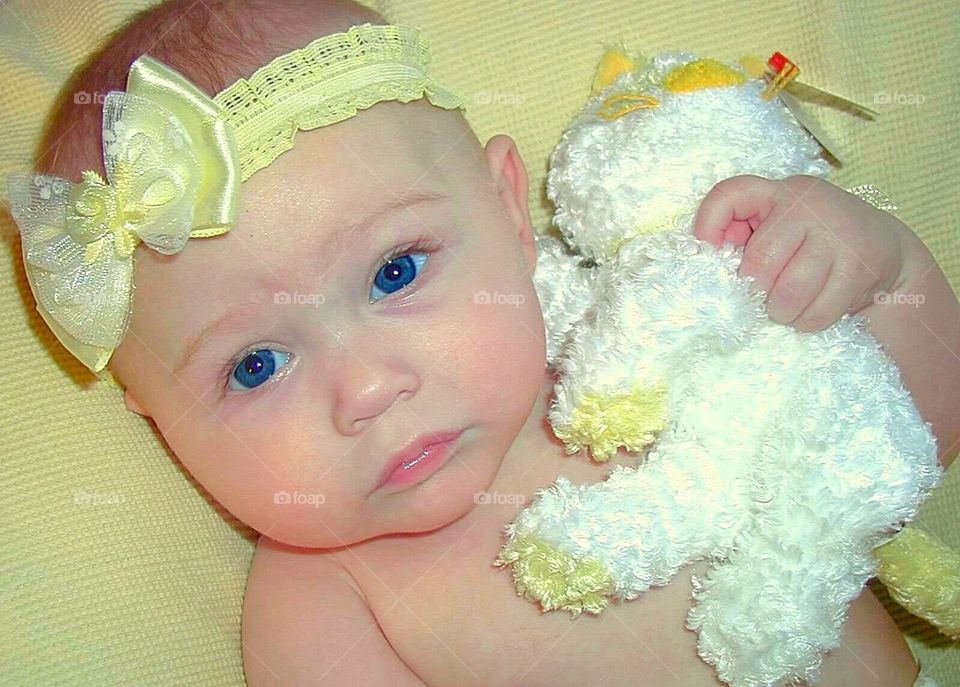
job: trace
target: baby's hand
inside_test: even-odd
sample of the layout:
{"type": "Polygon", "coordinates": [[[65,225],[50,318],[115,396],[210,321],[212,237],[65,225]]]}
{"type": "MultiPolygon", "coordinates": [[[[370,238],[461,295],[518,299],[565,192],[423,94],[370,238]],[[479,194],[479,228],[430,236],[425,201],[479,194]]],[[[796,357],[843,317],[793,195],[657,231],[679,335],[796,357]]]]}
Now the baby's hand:
{"type": "Polygon", "coordinates": [[[738,274],[755,278],[751,288],[767,292],[767,310],[772,320],[806,331],[825,329],[846,313],[855,313],[874,303],[875,293],[893,291],[901,276],[905,253],[901,237],[908,228],[893,215],[879,210],[825,180],[810,176],[794,176],[778,181],[745,174],[719,182],[705,197],[695,219],[695,236],[716,246],[727,240],[738,246],[746,245],[738,274]]]}

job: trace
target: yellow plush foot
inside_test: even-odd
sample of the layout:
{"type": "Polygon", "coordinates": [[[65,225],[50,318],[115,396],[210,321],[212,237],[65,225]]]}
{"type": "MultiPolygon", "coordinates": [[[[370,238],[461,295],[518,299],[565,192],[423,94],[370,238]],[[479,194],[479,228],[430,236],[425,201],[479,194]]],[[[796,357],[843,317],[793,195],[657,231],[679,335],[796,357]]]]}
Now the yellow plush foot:
{"type": "Polygon", "coordinates": [[[891,540],[874,550],[878,561],[878,577],[887,588],[892,598],[911,612],[927,620],[952,639],[960,640],[960,554],[933,535],[913,525],[907,525],[891,540]]]}
{"type": "Polygon", "coordinates": [[[544,611],[560,609],[569,611],[574,618],[584,611],[597,614],[607,606],[612,589],[612,581],[608,572],[600,562],[594,559],[579,560],[537,537],[530,535],[521,535],[505,546],[494,563],[499,566],[512,564],[513,579],[518,592],[530,600],[539,602],[544,611]]]}
{"type": "Polygon", "coordinates": [[[581,404],[573,412],[569,423],[563,426],[554,426],[554,434],[565,443],[568,451],[573,452],[588,447],[594,459],[602,462],[608,460],[622,446],[631,451],[639,451],[654,441],[656,435],[666,426],[665,409],[666,387],[662,382],[649,387],[637,386],[631,393],[612,395],[585,394],[581,404]]]}

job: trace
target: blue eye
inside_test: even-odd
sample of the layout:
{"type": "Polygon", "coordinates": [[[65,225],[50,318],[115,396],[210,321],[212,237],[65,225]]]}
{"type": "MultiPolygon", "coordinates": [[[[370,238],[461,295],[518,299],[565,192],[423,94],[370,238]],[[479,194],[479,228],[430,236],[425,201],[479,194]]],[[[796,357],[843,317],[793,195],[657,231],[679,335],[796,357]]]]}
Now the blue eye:
{"type": "Polygon", "coordinates": [[[414,280],[429,256],[425,253],[408,253],[390,259],[380,268],[375,276],[370,293],[370,303],[374,302],[384,295],[394,292],[402,288],[414,280]],[[375,291],[381,291],[380,297],[375,296],[375,291]]]}
{"type": "Polygon", "coordinates": [[[236,381],[243,388],[249,389],[257,387],[265,382],[284,364],[289,360],[290,354],[270,349],[260,349],[250,353],[235,367],[230,379],[231,388],[235,388],[232,383],[236,381]],[[279,356],[284,356],[283,362],[278,364],[275,358],[279,356]]]}

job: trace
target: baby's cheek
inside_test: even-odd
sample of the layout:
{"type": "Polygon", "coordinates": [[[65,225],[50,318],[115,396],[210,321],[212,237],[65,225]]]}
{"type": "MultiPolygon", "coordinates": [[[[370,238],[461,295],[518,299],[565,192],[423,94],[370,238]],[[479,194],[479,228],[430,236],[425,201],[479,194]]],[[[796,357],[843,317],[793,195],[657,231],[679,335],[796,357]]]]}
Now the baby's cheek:
{"type": "Polygon", "coordinates": [[[535,395],[539,389],[545,364],[545,349],[542,314],[534,292],[521,282],[514,284],[500,283],[489,289],[480,289],[474,294],[468,294],[461,312],[462,332],[458,349],[462,358],[460,364],[471,371],[476,383],[473,388],[475,393],[486,397],[493,403],[500,405],[509,402],[508,394],[521,401],[529,394],[535,395]]]}
{"type": "Polygon", "coordinates": [[[240,520],[262,533],[270,528],[289,511],[279,510],[280,506],[291,505],[294,493],[302,486],[308,467],[303,461],[315,452],[300,444],[301,438],[289,427],[275,427],[277,416],[261,414],[251,417],[236,415],[218,415],[216,407],[197,403],[178,419],[173,414],[157,418],[158,427],[173,452],[194,478],[224,507],[240,520]]]}

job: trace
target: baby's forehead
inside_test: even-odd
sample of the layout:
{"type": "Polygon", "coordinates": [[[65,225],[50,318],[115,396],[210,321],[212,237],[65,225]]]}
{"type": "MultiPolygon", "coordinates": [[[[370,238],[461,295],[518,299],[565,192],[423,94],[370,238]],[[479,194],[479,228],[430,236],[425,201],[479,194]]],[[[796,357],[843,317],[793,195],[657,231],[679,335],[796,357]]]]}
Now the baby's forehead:
{"type": "Polygon", "coordinates": [[[468,195],[477,177],[478,144],[475,137],[464,135],[463,124],[448,119],[459,115],[428,106],[426,110],[405,107],[413,104],[381,103],[351,119],[332,126],[298,133],[294,146],[242,184],[240,191],[240,227],[245,222],[277,223],[281,222],[340,223],[353,221],[360,213],[369,212],[394,199],[400,200],[408,194],[461,196],[468,195]]]}

